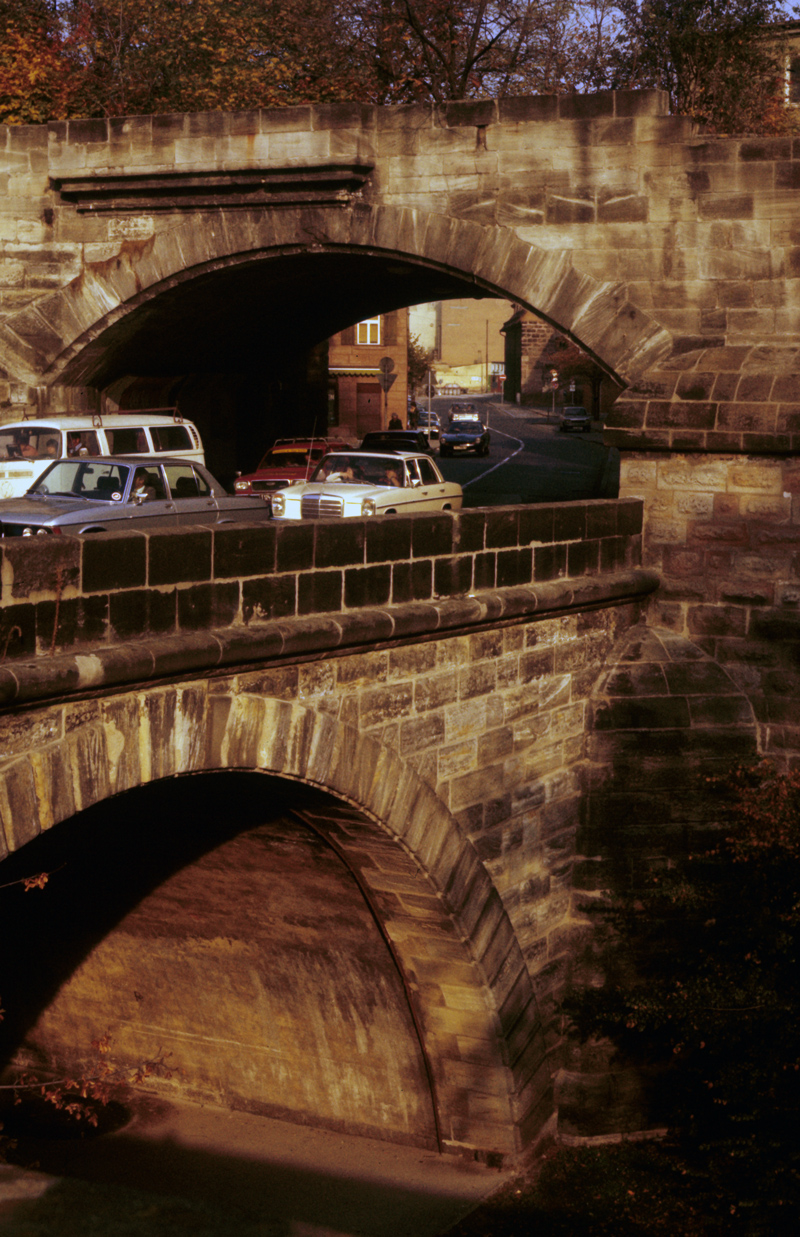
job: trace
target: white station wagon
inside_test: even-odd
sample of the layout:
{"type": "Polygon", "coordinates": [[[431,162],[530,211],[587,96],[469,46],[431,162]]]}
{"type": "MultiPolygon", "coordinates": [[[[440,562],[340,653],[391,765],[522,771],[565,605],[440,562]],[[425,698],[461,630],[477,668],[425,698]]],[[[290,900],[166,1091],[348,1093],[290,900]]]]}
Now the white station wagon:
{"type": "Polygon", "coordinates": [[[434,462],[427,455],[404,452],[356,452],[329,453],[320,462],[308,481],[284,488],[272,494],[272,515],[284,519],[359,517],[390,514],[411,514],[461,509],[463,498],[461,485],[445,481],[434,462]]]}

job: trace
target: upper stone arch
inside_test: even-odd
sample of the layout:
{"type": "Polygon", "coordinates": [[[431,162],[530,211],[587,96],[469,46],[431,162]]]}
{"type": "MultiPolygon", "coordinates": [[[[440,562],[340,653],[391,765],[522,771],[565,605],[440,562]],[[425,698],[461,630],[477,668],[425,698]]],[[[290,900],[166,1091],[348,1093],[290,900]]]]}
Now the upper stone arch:
{"type": "MultiPolygon", "coordinates": [[[[579,840],[579,850],[602,866],[628,871],[638,864],[686,846],[693,830],[702,830],[718,818],[718,802],[707,794],[709,779],[727,774],[735,761],[750,762],[758,756],[758,729],[754,705],[734,672],[684,636],[671,630],[638,624],[629,630],[611,651],[591,696],[586,753],[598,776],[590,778],[585,819],[579,840]]],[[[614,875],[594,881],[594,886],[614,887],[614,875]]]]}
{"type": "Polygon", "coordinates": [[[182,282],[241,264],[260,263],[285,254],[310,255],[334,252],[386,255],[456,276],[478,288],[506,297],[536,312],[573,339],[624,385],[657,364],[672,350],[672,334],[632,302],[623,283],[599,280],[576,269],[570,249],[541,248],[520,237],[510,227],[482,224],[417,208],[356,202],[347,207],[323,205],[269,211],[248,209],[200,211],[142,241],[122,240],[115,255],[84,263],[78,275],[62,288],[7,318],[0,332],[0,346],[9,366],[22,380],[73,385],[87,382],[116,324],[182,282]]]}
{"type": "Polygon", "coordinates": [[[17,850],[44,830],[103,800],[168,777],[228,770],[265,772],[320,788],[344,802],[336,819],[322,826],[372,895],[406,975],[416,993],[438,1101],[441,1141],[510,1155],[522,1148],[549,1113],[550,1071],[548,1049],[522,952],[499,896],[481,861],[433,789],[391,749],[330,716],[299,704],[249,694],[208,691],[203,683],[158,689],[104,701],[94,718],[75,725],[66,738],[41,745],[28,757],[8,763],[0,774],[0,818],[8,851],[17,850]],[[431,933],[440,945],[431,950],[431,933]]]}

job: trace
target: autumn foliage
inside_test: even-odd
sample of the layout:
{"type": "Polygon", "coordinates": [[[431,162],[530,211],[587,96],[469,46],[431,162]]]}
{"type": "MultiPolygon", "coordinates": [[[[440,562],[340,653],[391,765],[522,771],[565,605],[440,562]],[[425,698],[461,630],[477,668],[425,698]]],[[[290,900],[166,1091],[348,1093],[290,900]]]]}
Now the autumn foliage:
{"type": "Polygon", "coordinates": [[[0,0],[0,121],[16,124],[74,117],[265,108],[342,101],[397,104],[630,87],[667,89],[674,109],[722,132],[776,132],[785,129],[791,113],[783,104],[777,43],[762,37],[763,28],[782,16],[776,0],[502,0],[231,0],[0,0]]]}

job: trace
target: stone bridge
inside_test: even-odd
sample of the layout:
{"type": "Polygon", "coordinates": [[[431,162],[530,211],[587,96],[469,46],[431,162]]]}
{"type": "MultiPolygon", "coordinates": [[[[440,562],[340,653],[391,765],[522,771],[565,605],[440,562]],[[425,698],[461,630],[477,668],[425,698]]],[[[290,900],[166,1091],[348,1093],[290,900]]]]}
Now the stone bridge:
{"type": "Polygon", "coordinates": [[[0,403],[7,416],[49,407],[113,407],[121,401],[172,402],[200,422],[211,454],[234,465],[263,421],[264,374],[275,373],[280,430],[296,429],[291,375],[307,367],[308,349],[354,321],[403,305],[452,296],[503,296],[531,309],[578,342],[618,383],[621,393],[608,419],[607,437],[623,451],[621,494],[645,498],[644,561],[662,574],[658,620],[755,677],[769,665],[780,702],[762,713],[775,751],[796,746],[794,668],[771,651],[774,633],[792,631],[798,595],[795,541],[798,490],[800,271],[800,149],[797,138],[726,138],[697,134],[688,119],[670,116],[659,92],[609,92],[396,108],[343,104],[272,111],[74,121],[0,129],[0,403]]]}
{"type": "MultiPolygon", "coordinates": [[[[756,750],[758,728],[751,698],[716,662],[683,636],[646,628],[643,613],[659,580],[641,566],[641,501],[600,501],[395,518],[3,542],[0,805],[5,893],[0,918],[17,945],[3,962],[3,1058],[39,1068],[85,1068],[92,1043],[110,1034],[114,1061],[127,1068],[168,1053],[173,1076],[150,1079],[162,1098],[176,1096],[486,1157],[514,1156],[536,1136],[553,1112],[553,1079],[576,1101],[559,1012],[560,994],[588,934],[584,903],[639,856],[672,846],[703,816],[692,778],[756,750]],[[12,883],[43,871],[52,875],[41,893],[12,883]]],[[[601,1105],[603,1131],[643,1121],[640,1099],[612,1078],[601,1105]]],[[[564,1100],[562,1128],[587,1132],[564,1100]]]]}
{"type": "MultiPolygon", "coordinates": [[[[23,942],[2,978],[5,1059],[78,1065],[88,1043],[110,1031],[118,1059],[128,1065],[168,1049],[177,1069],[158,1089],[273,1115],[482,1154],[512,1154],[528,1143],[553,1111],[552,1077],[561,1068],[564,1128],[580,1128],[558,1010],[562,987],[587,935],[585,902],[637,860],[679,843],[704,816],[693,778],[755,752],[796,760],[800,560],[797,553],[799,153],[795,139],[707,138],[666,113],[662,95],[621,93],[399,109],[342,106],[232,115],[128,118],[2,130],[0,395],[6,411],[111,406],[131,392],[178,390],[188,416],[216,374],[247,394],[253,366],[297,356],[349,323],[401,305],[468,294],[506,296],[538,313],[586,348],[621,388],[605,432],[622,453],[621,499],[380,521],[5,543],[2,564],[2,818],[7,882],[49,870],[46,891],[6,893],[7,934],[23,942]]],[[[247,417],[227,403],[204,409],[206,439],[233,437],[247,417]]],[[[637,1121],[635,1094],[622,1115],[605,1094],[605,1129],[637,1121]]]]}

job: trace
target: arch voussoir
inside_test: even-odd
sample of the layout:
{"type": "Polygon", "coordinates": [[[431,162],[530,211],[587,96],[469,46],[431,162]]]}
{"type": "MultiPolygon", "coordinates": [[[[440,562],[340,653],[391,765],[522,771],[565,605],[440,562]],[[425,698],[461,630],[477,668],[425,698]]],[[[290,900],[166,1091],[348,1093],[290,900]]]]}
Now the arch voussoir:
{"type": "Polygon", "coordinates": [[[316,248],[381,251],[437,267],[503,294],[543,315],[590,350],[610,371],[635,375],[638,367],[652,363],[668,349],[669,333],[619,297],[619,288],[577,271],[570,250],[540,250],[523,231],[449,215],[432,209],[357,201],[347,208],[326,205],[285,207],[278,211],[195,211],[192,216],[141,241],[123,240],[117,252],[87,262],[69,285],[41,298],[36,305],[9,315],[0,330],[0,338],[15,370],[32,381],[58,381],[63,372],[83,381],[102,354],[104,332],[163,291],[214,270],[316,248]]]}

